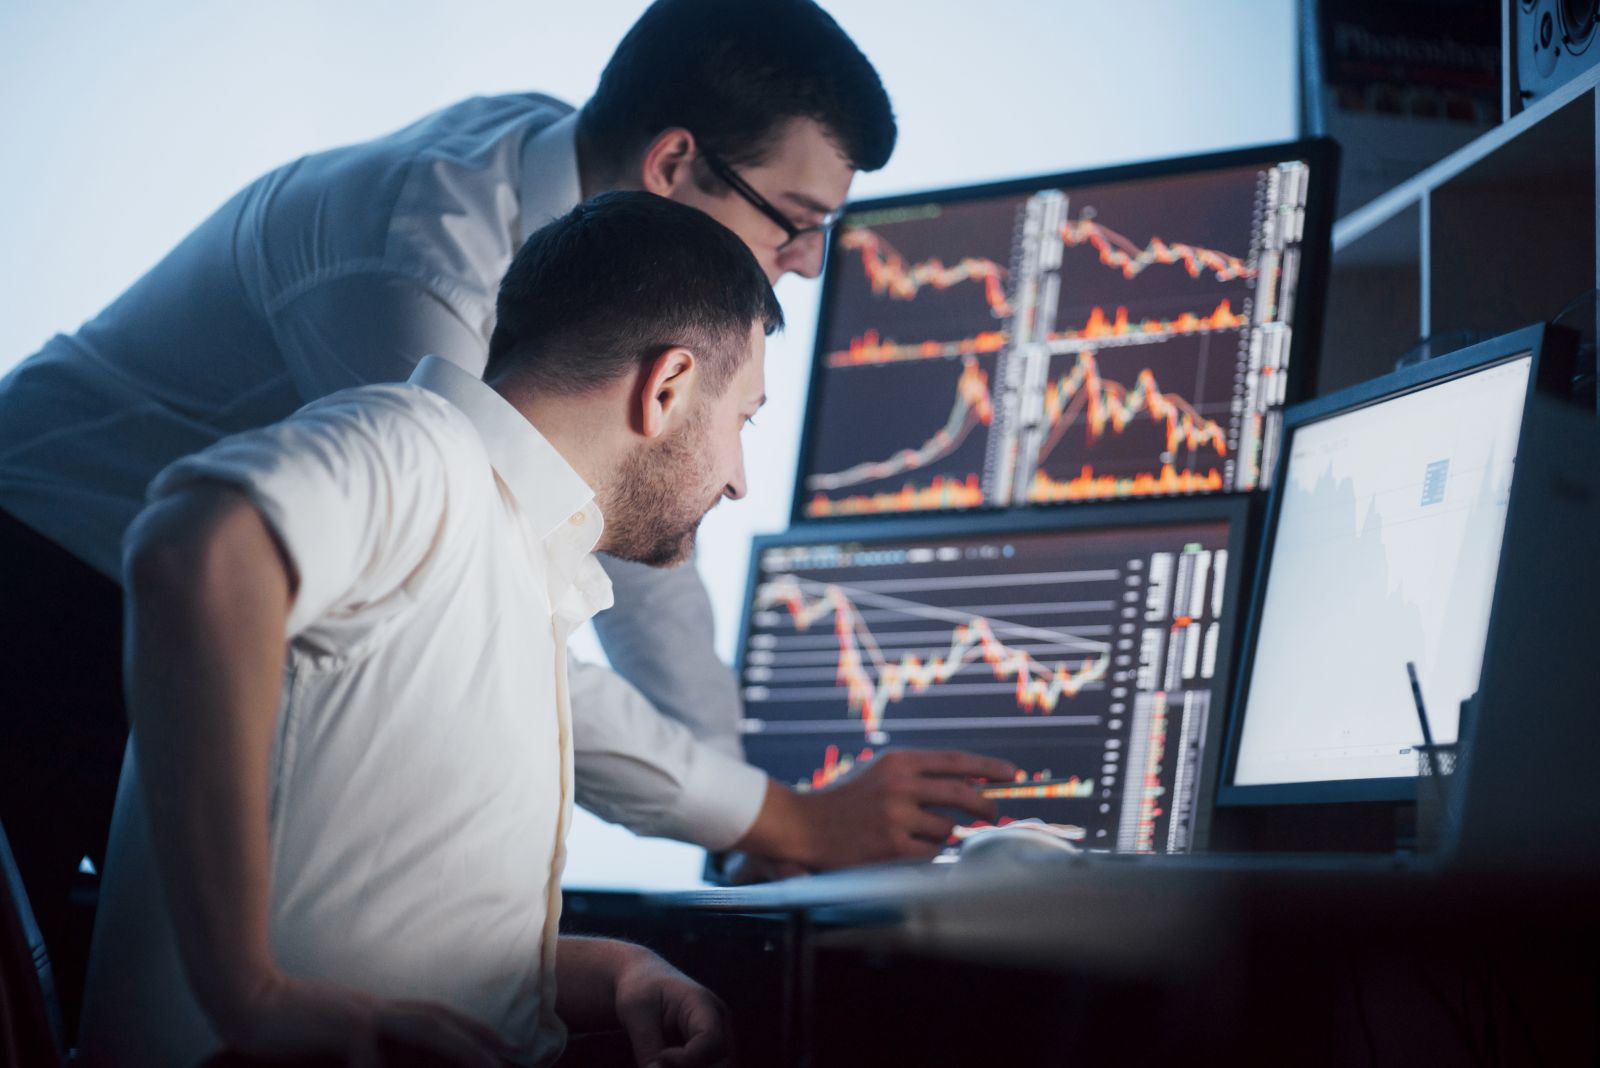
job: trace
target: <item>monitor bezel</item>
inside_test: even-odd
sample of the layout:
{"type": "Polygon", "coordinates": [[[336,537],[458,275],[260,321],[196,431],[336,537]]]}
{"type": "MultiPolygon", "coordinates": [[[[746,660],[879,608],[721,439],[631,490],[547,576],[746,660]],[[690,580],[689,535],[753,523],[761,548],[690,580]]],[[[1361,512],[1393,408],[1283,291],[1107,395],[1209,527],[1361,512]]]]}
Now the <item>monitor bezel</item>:
{"type": "Polygon", "coordinates": [[[1211,680],[1213,703],[1204,734],[1189,852],[1201,852],[1207,847],[1225,724],[1231,707],[1231,689],[1236,676],[1235,653],[1250,580],[1248,567],[1257,512],[1256,494],[1215,494],[1206,496],[1120,502],[1093,502],[1070,509],[917,514],[912,516],[799,525],[781,533],[756,535],[752,541],[733,668],[741,696],[741,740],[743,715],[744,662],[750,634],[752,594],[759,579],[762,554],[767,548],[809,544],[902,542],[935,537],[975,538],[1014,535],[1085,532],[1126,527],[1155,527],[1212,522],[1228,523],[1227,547],[1230,562],[1224,582],[1225,623],[1219,633],[1217,660],[1220,668],[1211,680]]]}
{"type": "MultiPolygon", "coordinates": [[[[1338,175],[1339,145],[1330,138],[1311,138],[1255,145],[1230,150],[865,199],[846,204],[846,215],[932,202],[953,203],[1027,193],[1049,188],[1066,188],[1176,176],[1286,160],[1303,160],[1312,168],[1306,202],[1304,251],[1296,297],[1296,314],[1290,342],[1285,406],[1309,396],[1316,380],[1338,175]]],[[[847,524],[877,516],[806,516],[805,476],[813,448],[826,371],[824,325],[833,311],[840,274],[842,226],[832,232],[823,277],[790,510],[790,524],[847,524]]],[[[894,517],[967,515],[1066,510],[1116,501],[1059,502],[1021,505],[984,505],[968,508],[896,513],[894,517]]],[[[1238,491],[1142,499],[1172,500],[1200,496],[1224,496],[1238,491]]]]}
{"type": "MultiPolygon", "coordinates": [[[[1217,806],[1230,807],[1373,802],[1415,802],[1417,777],[1322,780],[1316,782],[1242,785],[1233,783],[1262,612],[1270,582],[1270,566],[1294,435],[1302,427],[1426,389],[1525,356],[1532,356],[1526,398],[1538,393],[1563,395],[1570,386],[1572,348],[1560,341],[1563,336],[1539,323],[1301,404],[1286,411],[1280,448],[1252,575],[1252,585],[1232,686],[1220,775],[1215,794],[1217,806]]],[[[1529,406],[1525,400],[1519,438],[1525,430],[1529,406]]]]}

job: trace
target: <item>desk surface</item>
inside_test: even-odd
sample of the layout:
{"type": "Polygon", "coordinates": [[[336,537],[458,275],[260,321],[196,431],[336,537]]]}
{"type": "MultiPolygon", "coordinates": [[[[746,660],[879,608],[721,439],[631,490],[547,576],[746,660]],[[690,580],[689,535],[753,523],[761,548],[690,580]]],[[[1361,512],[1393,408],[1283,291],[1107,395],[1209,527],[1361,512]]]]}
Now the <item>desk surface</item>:
{"type": "Polygon", "coordinates": [[[753,887],[676,893],[609,895],[609,906],[655,940],[691,956],[752,1023],[756,1065],[861,1067],[911,1063],[1210,1060],[1226,1049],[1242,1063],[1488,1063],[1504,1051],[1507,1062],[1595,1063],[1600,1054],[1600,1019],[1592,1013],[1600,956],[1600,872],[1462,869],[1378,856],[1212,857],[1061,857],[1024,864],[880,866],[753,887]],[[1003,1029],[962,1024],[1004,1020],[1003,1029]]]}
{"type": "Polygon", "coordinates": [[[995,864],[954,864],[914,863],[876,865],[758,885],[644,894],[645,900],[660,907],[752,912],[797,911],[855,903],[905,902],[968,898],[1025,885],[1033,888],[1070,887],[1129,877],[1139,880],[1243,878],[1288,875],[1380,877],[1436,875],[1441,869],[1415,858],[1368,855],[1250,856],[1195,855],[1149,856],[1083,854],[995,864]]]}
{"type": "Polygon", "coordinates": [[[1049,966],[1065,957],[1138,971],[1152,967],[1167,971],[1184,961],[1211,962],[1263,941],[1294,939],[1308,946],[1331,946],[1345,939],[1513,941],[1600,933],[1592,905],[1600,891],[1600,874],[1553,871],[1537,873],[1446,868],[1411,859],[1380,857],[1186,857],[1072,857],[1027,864],[976,867],[919,865],[870,868],[756,886],[645,896],[648,905],[661,909],[755,913],[799,913],[840,929],[845,940],[909,948],[995,963],[1049,966]]]}

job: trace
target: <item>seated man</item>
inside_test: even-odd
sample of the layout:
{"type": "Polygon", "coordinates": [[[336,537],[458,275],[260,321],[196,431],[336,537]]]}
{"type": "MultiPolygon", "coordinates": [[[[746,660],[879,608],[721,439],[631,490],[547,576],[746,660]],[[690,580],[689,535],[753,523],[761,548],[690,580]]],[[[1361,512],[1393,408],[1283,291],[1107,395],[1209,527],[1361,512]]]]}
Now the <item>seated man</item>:
{"type": "Polygon", "coordinates": [[[545,1063],[559,1053],[567,1027],[626,1027],[640,1063],[707,1064],[727,1054],[721,1002],[643,949],[598,939],[557,938],[563,845],[574,793],[565,643],[573,630],[612,599],[596,550],[659,568],[685,560],[704,512],[746,491],[739,430],[763,402],[763,338],[782,317],[760,265],[735,235],[700,212],[646,193],[609,193],[535,232],[515,258],[501,289],[484,379],[430,356],[404,384],[357,387],[313,403],[282,423],[228,438],[161,473],[126,545],[127,683],[133,742],[117,805],[80,1042],[89,1063],[191,1065],[221,1045],[260,1057],[333,1053],[364,1064],[390,1039],[464,1063],[545,1063]]]}

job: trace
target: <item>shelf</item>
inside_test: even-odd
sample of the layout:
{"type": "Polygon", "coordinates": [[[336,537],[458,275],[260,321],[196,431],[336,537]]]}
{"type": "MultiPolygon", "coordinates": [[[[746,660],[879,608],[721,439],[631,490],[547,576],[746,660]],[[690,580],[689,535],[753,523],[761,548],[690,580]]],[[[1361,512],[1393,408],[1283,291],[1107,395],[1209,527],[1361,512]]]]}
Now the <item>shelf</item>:
{"type": "Polygon", "coordinates": [[[1554,317],[1571,299],[1595,287],[1598,279],[1596,198],[1597,107],[1600,68],[1590,72],[1336,223],[1318,391],[1322,394],[1385,373],[1424,337],[1439,339],[1447,348],[1554,317]]]}

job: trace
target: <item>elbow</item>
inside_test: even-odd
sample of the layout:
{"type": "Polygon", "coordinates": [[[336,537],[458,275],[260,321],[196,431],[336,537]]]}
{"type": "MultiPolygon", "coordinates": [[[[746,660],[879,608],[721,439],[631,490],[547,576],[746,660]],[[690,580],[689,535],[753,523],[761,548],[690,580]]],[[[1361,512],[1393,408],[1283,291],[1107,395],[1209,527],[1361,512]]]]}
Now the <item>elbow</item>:
{"type": "Polygon", "coordinates": [[[193,576],[196,563],[205,557],[205,530],[198,524],[181,495],[159,501],[149,506],[136,517],[124,539],[123,568],[123,584],[130,601],[136,604],[171,591],[193,576]]]}
{"type": "Polygon", "coordinates": [[[294,577],[263,516],[243,493],[226,485],[201,483],[152,504],[135,519],[124,540],[123,583],[133,614],[156,602],[198,597],[201,602],[227,601],[240,594],[270,590],[275,605],[293,595],[294,577]]]}
{"type": "Polygon", "coordinates": [[[125,535],[123,550],[123,586],[130,598],[136,598],[168,585],[179,572],[185,552],[179,541],[178,534],[165,519],[167,504],[163,501],[148,507],[137,516],[125,535]]]}

